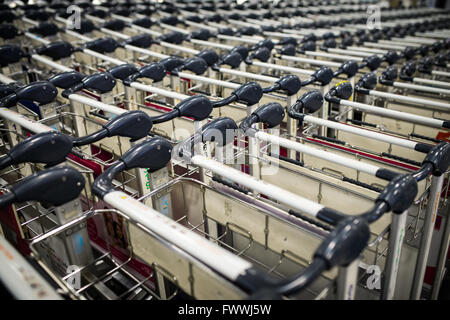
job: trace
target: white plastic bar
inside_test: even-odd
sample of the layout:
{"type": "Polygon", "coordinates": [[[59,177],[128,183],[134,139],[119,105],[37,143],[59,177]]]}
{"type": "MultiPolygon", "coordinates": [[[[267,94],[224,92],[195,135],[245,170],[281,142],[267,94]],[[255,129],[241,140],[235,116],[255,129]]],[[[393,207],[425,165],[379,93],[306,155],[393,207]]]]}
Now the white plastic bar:
{"type": "Polygon", "coordinates": [[[364,46],[378,48],[385,49],[404,50],[405,48],[405,46],[401,46],[390,44],[377,43],[369,42],[364,42],[364,46]]]}
{"type": "Polygon", "coordinates": [[[53,68],[62,72],[69,72],[74,70],[70,68],[55,62],[47,58],[40,55],[34,54],[30,57],[34,60],[38,61],[47,65],[53,68]]]}
{"type": "Polygon", "coordinates": [[[253,266],[250,263],[222,248],[198,234],[193,232],[171,219],[138,201],[125,193],[118,191],[114,191],[104,196],[104,201],[115,208],[123,212],[132,220],[136,222],[165,240],[173,244],[208,266],[231,280],[235,280],[253,266]]]}
{"type": "Polygon", "coordinates": [[[39,25],[40,24],[36,21],[34,21],[26,17],[23,17],[21,20],[35,26],[39,25]]]}
{"type": "Polygon", "coordinates": [[[320,57],[324,57],[339,60],[344,61],[351,60],[349,59],[354,60],[360,62],[364,61],[363,60],[363,58],[350,56],[346,56],[334,54],[327,53],[323,52],[309,51],[305,51],[305,55],[312,56],[320,57]]]}
{"type": "Polygon", "coordinates": [[[441,94],[450,95],[450,90],[441,88],[437,88],[426,86],[412,84],[408,83],[400,82],[394,82],[393,84],[395,87],[402,88],[417,90],[426,92],[437,93],[441,94]]]}
{"type": "Polygon", "coordinates": [[[408,46],[413,47],[420,47],[420,44],[407,42],[405,41],[397,41],[383,40],[379,40],[378,43],[389,45],[393,44],[394,45],[398,45],[408,47],[408,46]]]}
{"type": "Polygon", "coordinates": [[[82,40],[87,42],[92,40],[92,39],[88,37],[81,34],[79,34],[71,30],[66,29],[65,32],[67,34],[78,38],[82,40]]]}
{"type": "Polygon", "coordinates": [[[408,113],[382,108],[376,107],[366,104],[340,99],[340,105],[347,106],[354,108],[358,110],[374,114],[385,116],[392,118],[429,126],[436,128],[442,128],[444,123],[443,120],[434,119],[408,113]]]}
{"type": "Polygon", "coordinates": [[[19,300],[62,300],[62,298],[36,270],[25,259],[4,237],[0,236],[0,279],[5,286],[14,297],[19,300]]]}
{"type": "Polygon", "coordinates": [[[87,54],[98,58],[102,60],[107,61],[113,64],[118,65],[126,64],[126,62],[110,57],[92,50],[88,49],[83,49],[83,52],[87,54]]]}
{"type": "Polygon", "coordinates": [[[185,78],[193,80],[199,81],[210,84],[224,87],[234,89],[240,87],[240,84],[225,81],[207,77],[199,76],[194,74],[182,72],[179,72],[178,75],[181,78],[185,78]]]}
{"type": "Polygon", "coordinates": [[[289,34],[278,32],[271,32],[267,31],[263,33],[263,34],[270,37],[285,37],[287,36],[292,37],[298,39],[303,39],[303,36],[298,35],[294,34],[289,34]]]}
{"type": "Polygon", "coordinates": [[[32,120],[25,116],[14,111],[10,110],[6,108],[0,108],[0,117],[17,124],[22,127],[35,133],[38,133],[51,131],[55,131],[56,130],[52,128],[43,124],[32,120]]]}
{"type": "Polygon", "coordinates": [[[323,66],[336,67],[338,67],[342,64],[335,62],[323,60],[319,60],[315,59],[305,58],[293,56],[281,55],[280,58],[284,60],[307,63],[309,64],[323,66]]]}
{"type": "Polygon", "coordinates": [[[196,44],[204,45],[206,46],[220,48],[218,49],[230,50],[234,47],[233,46],[217,43],[209,41],[200,40],[196,39],[191,39],[190,42],[196,44]]]}
{"type": "Polygon", "coordinates": [[[87,14],[86,13],[85,17],[98,23],[103,23],[107,20],[97,17],[87,14]]]}
{"type": "Polygon", "coordinates": [[[323,126],[334,129],[351,133],[361,136],[380,141],[404,147],[410,149],[414,149],[417,144],[417,142],[412,141],[385,134],[348,125],[337,122],[314,117],[312,116],[305,116],[302,121],[312,124],[323,126]]]}
{"type": "Polygon", "coordinates": [[[217,37],[218,39],[229,40],[233,41],[246,42],[255,44],[259,42],[261,40],[255,40],[247,38],[244,39],[240,37],[231,36],[219,34],[217,37]]]}
{"type": "Polygon", "coordinates": [[[178,32],[185,34],[189,34],[189,31],[186,30],[178,27],[176,27],[162,23],[160,23],[159,26],[166,29],[178,32]]]}
{"type": "Polygon", "coordinates": [[[432,86],[440,87],[445,88],[449,88],[450,90],[450,83],[448,82],[434,80],[422,78],[413,78],[413,82],[417,83],[428,84],[432,86]]]}
{"type": "Polygon", "coordinates": [[[198,54],[200,51],[193,49],[185,47],[178,45],[165,42],[161,42],[161,45],[165,47],[171,48],[177,50],[186,52],[192,54],[198,54]]]}
{"type": "Polygon", "coordinates": [[[198,23],[192,21],[186,20],[187,21],[183,21],[188,25],[193,26],[195,27],[207,29],[211,31],[217,31],[218,28],[204,24],[198,23]]]}
{"type": "Polygon", "coordinates": [[[327,52],[331,53],[352,55],[353,56],[360,56],[365,57],[373,55],[370,53],[359,51],[347,50],[343,49],[329,48],[328,47],[327,52]]]}
{"type": "Polygon", "coordinates": [[[0,74],[0,82],[4,84],[8,84],[16,82],[16,81],[6,76],[1,73],[0,74]]]}
{"type": "Polygon", "coordinates": [[[269,68],[280,70],[293,73],[308,75],[311,75],[315,72],[311,70],[302,69],[291,67],[274,64],[267,63],[258,61],[252,61],[252,65],[269,68]]]}
{"type": "Polygon", "coordinates": [[[448,77],[450,77],[450,72],[441,71],[435,70],[433,70],[432,73],[434,75],[448,77]]]}
{"type": "Polygon", "coordinates": [[[388,50],[385,50],[372,48],[360,47],[351,46],[347,47],[347,49],[355,51],[361,51],[375,53],[384,54],[388,52],[388,50]]]}
{"type": "Polygon", "coordinates": [[[141,32],[145,33],[158,37],[162,35],[162,33],[145,28],[137,25],[132,24],[134,25],[131,25],[133,29],[135,29],[141,32]]]}
{"type": "Polygon", "coordinates": [[[88,97],[82,95],[76,94],[70,94],[68,97],[70,100],[79,102],[83,104],[88,105],[95,108],[117,115],[128,112],[129,111],[121,108],[106,104],[88,97]]]}
{"type": "Polygon", "coordinates": [[[244,186],[258,193],[260,193],[277,200],[282,203],[290,207],[315,217],[320,210],[324,208],[324,206],[308,199],[302,197],[283,189],[265,182],[226,165],[199,155],[196,155],[191,158],[191,163],[205,169],[209,170],[217,175],[222,176],[236,183],[244,186]]]}
{"type": "Polygon", "coordinates": [[[272,83],[278,81],[279,79],[274,77],[268,76],[252,73],[231,69],[225,68],[221,68],[218,70],[222,73],[226,73],[243,77],[247,77],[253,79],[261,81],[272,82],[272,83]]]}
{"type": "Polygon", "coordinates": [[[125,44],[125,48],[130,50],[133,51],[150,56],[160,59],[164,59],[170,56],[166,55],[157,52],[142,48],[127,44],[126,46],[125,44]]]}
{"type": "Polygon", "coordinates": [[[122,33],[118,32],[105,28],[100,28],[100,31],[107,34],[114,36],[121,39],[127,39],[130,37],[122,33]]]}
{"type": "Polygon", "coordinates": [[[50,41],[43,38],[37,35],[33,34],[29,32],[25,32],[24,35],[29,38],[40,42],[46,45],[50,43],[50,41]]]}
{"type": "Polygon", "coordinates": [[[422,44],[433,44],[434,42],[435,41],[428,38],[419,37],[415,37],[407,36],[408,37],[400,38],[394,37],[390,39],[393,41],[399,41],[415,43],[422,44]]]}
{"type": "Polygon", "coordinates": [[[442,108],[448,111],[450,111],[450,103],[446,103],[437,101],[424,99],[420,98],[412,97],[385,92],[380,91],[370,90],[369,93],[371,96],[375,96],[380,97],[391,99],[395,101],[399,101],[409,103],[416,104],[424,107],[425,108],[431,108],[435,107],[442,108]]]}
{"type": "Polygon", "coordinates": [[[132,18],[128,18],[120,15],[112,14],[111,15],[112,18],[122,20],[126,22],[130,23],[134,20],[132,18]]]}
{"type": "Polygon", "coordinates": [[[171,91],[166,90],[156,87],[148,85],[143,84],[138,82],[131,82],[130,86],[139,90],[158,94],[167,97],[180,100],[183,100],[190,97],[191,96],[187,95],[171,91]]]}
{"type": "Polygon", "coordinates": [[[278,144],[282,147],[294,150],[298,152],[308,154],[315,157],[328,161],[369,174],[375,176],[380,167],[379,167],[362,162],[325,151],[307,146],[294,141],[290,140],[266,133],[262,131],[255,132],[255,137],[260,140],[271,143],[278,144]]]}

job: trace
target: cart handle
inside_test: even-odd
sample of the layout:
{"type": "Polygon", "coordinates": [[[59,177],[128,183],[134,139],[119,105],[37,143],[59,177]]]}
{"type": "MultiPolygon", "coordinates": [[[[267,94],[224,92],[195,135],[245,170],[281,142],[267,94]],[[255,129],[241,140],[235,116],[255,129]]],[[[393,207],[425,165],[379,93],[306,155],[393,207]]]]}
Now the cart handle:
{"type": "Polygon", "coordinates": [[[113,75],[108,72],[102,72],[94,74],[85,77],[80,83],[76,84],[72,87],[65,90],[60,94],[67,99],[70,95],[82,90],[83,89],[88,89],[100,92],[101,93],[105,93],[110,91],[114,88],[116,84],[116,80],[113,75]]]}
{"type": "Polygon", "coordinates": [[[39,82],[34,82],[26,86],[17,89],[11,94],[1,99],[0,100],[0,107],[11,107],[15,105],[18,101],[25,100],[30,100],[36,102],[40,104],[46,104],[51,102],[55,100],[57,95],[57,90],[55,86],[50,82],[46,81],[37,81],[39,82]]]}
{"type": "Polygon", "coordinates": [[[85,185],[85,179],[81,173],[71,167],[55,167],[43,170],[37,173],[27,177],[12,186],[10,192],[0,197],[0,209],[17,202],[36,201],[54,206],[59,206],[72,200],[77,198],[85,185]]]}
{"type": "Polygon", "coordinates": [[[221,107],[229,104],[233,102],[239,101],[243,102],[249,106],[257,104],[261,99],[263,95],[263,89],[258,83],[254,82],[247,82],[234,90],[229,97],[220,100],[213,103],[213,108],[221,107]]]}
{"type": "Polygon", "coordinates": [[[154,83],[161,81],[165,77],[167,72],[163,63],[151,63],[142,67],[135,73],[129,76],[125,79],[123,81],[124,85],[129,86],[138,79],[142,77],[152,79],[154,83]]]}
{"type": "Polygon", "coordinates": [[[274,91],[281,90],[285,92],[289,96],[295,95],[301,88],[302,84],[300,79],[298,76],[290,74],[290,75],[283,76],[283,77],[278,80],[271,86],[262,89],[264,93],[269,93],[274,91]]]}
{"type": "Polygon", "coordinates": [[[63,134],[51,131],[49,132],[45,132],[34,135],[22,141],[10,149],[7,154],[0,158],[0,171],[10,165],[16,165],[27,162],[36,163],[43,163],[52,166],[63,162],[72,149],[72,142],[71,138],[63,134]]]}
{"type": "Polygon", "coordinates": [[[340,74],[344,74],[349,78],[353,78],[351,77],[355,76],[359,69],[359,67],[356,61],[352,60],[349,60],[341,64],[341,66],[334,72],[333,77],[336,77],[340,75],[340,74]]]}
{"type": "Polygon", "coordinates": [[[302,82],[302,86],[306,86],[315,82],[319,82],[321,86],[323,86],[329,84],[332,80],[334,76],[334,73],[330,67],[326,66],[322,66],[311,75],[310,78],[302,82]]]}
{"type": "Polygon", "coordinates": [[[170,160],[171,160],[172,146],[167,140],[159,137],[155,137],[138,144],[131,148],[116,162],[103,172],[94,182],[92,186],[93,193],[103,199],[103,197],[114,189],[112,182],[115,176],[119,173],[125,170],[129,170],[137,168],[147,168],[148,172],[153,172],[165,167],[170,160]]]}
{"type": "Polygon", "coordinates": [[[93,143],[99,141],[104,138],[118,136],[131,138],[131,141],[136,141],[148,135],[153,125],[152,119],[144,111],[134,110],[118,115],[104,125],[102,129],[83,137],[73,138],[73,146],[81,146],[93,143]]]}
{"type": "Polygon", "coordinates": [[[382,58],[375,54],[375,55],[370,56],[366,57],[363,59],[363,63],[359,65],[359,69],[361,69],[365,67],[368,67],[370,71],[373,71],[379,68],[382,62],[382,58]]]}
{"type": "Polygon", "coordinates": [[[85,43],[83,47],[86,49],[88,49],[102,54],[114,52],[117,48],[121,47],[121,43],[110,37],[103,37],[105,38],[101,38],[90,41],[85,43]]]}
{"type": "Polygon", "coordinates": [[[194,56],[183,61],[182,65],[177,66],[177,67],[170,71],[171,74],[176,75],[180,72],[184,70],[188,70],[192,72],[197,75],[200,75],[204,73],[208,68],[208,64],[203,58],[196,56],[194,56]]]}
{"type": "Polygon", "coordinates": [[[76,71],[69,71],[65,72],[59,73],[47,79],[50,82],[58,88],[67,89],[68,89],[82,82],[82,81],[86,76],[76,71]]]}
{"type": "Polygon", "coordinates": [[[211,102],[206,96],[202,95],[196,95],[186,99],[182,101],[174,107],[171,111],[164,114],[160,116],[152,117],[151,119],[154,125],[156,124],[168,121],[178,117],[190,117],[197,121],[201,121],[207,119],[211,113],[213,108],[213,104],[211,102]]]}
{"type": "Polygon", "coordinates": [[[78,51],[77,50],[73,45],[68,42],[64,41],[57,41],[42,46],[35,49],[34,52],[39,55],[44,55],[49,57],[53,59],[54,60],[59,60],[71,56],[74,52],[78,51]]]}
{"type": "Polygon", "coordinates": [[[147,34],[143,33],[144,34],[139,34],[135,36],[131,37],[127,39],[122,42],[122,46],[129,45],[135,46],[141,48],[149,48],[153,43],[154,42],[151,36],[147,34]]]}

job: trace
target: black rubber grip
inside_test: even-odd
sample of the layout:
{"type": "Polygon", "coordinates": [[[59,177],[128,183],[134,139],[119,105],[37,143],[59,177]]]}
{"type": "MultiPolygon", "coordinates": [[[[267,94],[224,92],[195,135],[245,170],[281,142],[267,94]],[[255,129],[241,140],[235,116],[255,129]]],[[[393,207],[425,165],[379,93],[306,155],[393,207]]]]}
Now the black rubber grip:
{"type": "Polygon", "coordinates": [[[381,155],[385,157],[391,158],[392,159],[401,161],[405,163],[406,163],[420,167],[422,165],[419,162],[402,157],[391,154],[390,153],[382,152],[381,155]]]}
{"type": "Polygon", "coordinates": [[[375,128],[377,127],[377,125],[372,123],[367,122],[359,120],[351,119],[346,119],[346,121],[352,123],[352,124],[369,126],[375,128]]]}
{"type": "Polygon", "coordinates": [[[377,177],[381,179],[389,181],[398,176],[398,173],[392,171],[387,169],[381,168],[382,169],[378,169],[376,173],[376,177],[377,177]]]}
{"type": "Polygon", "coordinates": [[[269,156],[277,158],[277,156],[280,160],[303,167],[304,167],[304,162],[303,162],[279,155],[274,155],[273,153],[269,152],[268,154],[269,156]]]}
{"type": "Polygon", "coordinates": [[[346,142],[344,141],[332,138],[319,135],[315,134],[313,134],[312,137],[315,138],[330,142],[341,145],[346,145],[346,142]]]}
{"type": "Polygon", "coordinates": [[[381,192],[382,190],[383,189],[379,188],[373,186],[359,181],[354,179],[343,176],[343,181],[348,182],[352,184],[354,184],[370,190],[377,192],[381,192]]]}
{"type": "Polygon", "coordinates": [[[428,153],[432,150],[433,146],[434,145],[431,145],[423,143],[417,143],[414,148],[417,151],[423,153],[428,153]]]}
{"type": "Polygon", "coordinates": [[[439,143],[443,141],[435,138],[434,138],[421,135],[413,133],[411,133],[410,136],[415,138],[419,138],[419,139],[431,141],[437,143],[439,143]]]}
{"type": "Polygon", "coordinates": [[[214,176],[213,175],[212,180],[216,182],[224,185],[240,192],[246,194],[248,194],[248,191],[234,184],[228,182],[218,177],[214,176]]]}
{"type": "Polygon", "coordinates": [[[291,209],[287,212],[290,214],[298,218],[316,226],[323,229],[327,231],[332,231],[332,229],[330,226],[315,220],[309,217],[302,214],[291,209]]]}

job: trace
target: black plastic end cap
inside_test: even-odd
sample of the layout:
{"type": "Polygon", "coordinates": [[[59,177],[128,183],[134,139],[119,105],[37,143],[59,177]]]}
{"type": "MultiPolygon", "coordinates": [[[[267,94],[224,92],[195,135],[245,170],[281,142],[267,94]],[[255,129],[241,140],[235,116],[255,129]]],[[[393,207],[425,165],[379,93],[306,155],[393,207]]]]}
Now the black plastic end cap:
{"type": "Polygon", "coordinates": [[[323,105],[324,98],[323,97],[321,92],[317,90],[313,90],[304,94],[297,100],[296,104],[301,103],[304,113],[310,114],[315,112],[319,110],[323,105]]]}
{"type": "Polygon", "coordinates": [[[346,266],[359,257],[366,246],[370,237],[370,229],[366,220],[358,217],[350,217],[341,221],[321,244],[314,254],[314,258],[321,259],[326,262],[327,269],[330,269],[335,266],[346,266]]]}
{"type": "Polygon", "coordinates": [[[138,168],[146,168],[150,172],[156,171],[166,166],[171,159],[172,145],[165,139],[159,137],[155,137],[138,144],[127,151],[119,160],[124,163],[127,170],[138,168]]]}
{"type": "Polygon", "coordinates": [[[75,71],[67,71],[69,72],[65,72],[57,74],[47,79],[50,82],[58,88],[67,89],[72,87],[77,84],[82,82],[82,80],[84,77],[83,75],[75,71]]]}
{"type": "Polygon", "coordinates": [[[11,190],[15,195],[15,202],[36,201],[48,204],[55,206],[59,206],[77,198],[81,192],[85,185],[85,180],[82,174],[73,168],[69,167],[56,167],[44,170],[23,179],[12,187],[11,190]]]}
{"type": "Polygon", "coordinates": [[[423,161],[422,165],[428,163],[432,164],[434,169],[433,171],[433,175],[437,176],[441,175],[447,171],[450,164],[450,143],[442,142],[432,148],[423,161]]]}
{"type": "Polygon", "coordinates": [[[110,121],[103,126],[108,132],[108,137],[116,136],[127,137],[133,140],[137,140],[145,137],[150,131],[153,125],[152,121],[149,115],[142,111],[136,110],[123,113],[115,117],[110,121]]]}
{"type": "Polygon", "coordinates": [[[240,101],[244,102],[249,106],[257,104],[261,99],[263,95],[263,90],[261,86],[256,82],[248,82],[235,89],[232,94],[236,96],[237,100],[240,101]]]}
{"type": "Polygon", "coordinates": [[[285,116],[285,112],[283,107],[279,103],[274,102],[268,103],[263,105],[254,111],[252,114],[257,116],[259,122],[266,124],[270,128],[276,127],[276,126],[280,125],[283,120],[285,116]]]}
{"type": "Polygon", "coordinates": [[[212,103],[206,96],[200,95],[195,95],[184,100],[177,104],[174,109],[178,110],[180,116],[190,117],[197,121],[200,121],[208,118],[212,111],[213,107],[212,103]]]}
{"type": "Polygon", "coordinates": [[[389,206],[389,210],[396,214],[401,214],[411,206],[418,192],[418,188],[416,180],[412,175],[406,174],[400,174],[390,180],[388,184],[383,190],[378,197],[376,201],[383,201],[389,206]]]}
{"type": "Polygon", "coordinates": [[[353,88],[350,82],[344,82],[335,87],[335,95],[340,99],[348,100],[352,95],[353,93],[353,88]]]}
{"type": "Polygon", "coordinates": [[[226,117],[215,119],[214,120],[205,125],[201,128],[202,136],[202,141],[205,142],[209,141],[210,142],[215,142],[222,146],[227,145],[234,142],[238,127],[233,119],[226,117]]]}
{"type": "Polygon", "coordinates": [[[122,81],[129,76],[138,72],[138,69],[132,64],[123,64],[114,67],[108,70],[108,71],[114,78],[122,80],[122,81]]]}

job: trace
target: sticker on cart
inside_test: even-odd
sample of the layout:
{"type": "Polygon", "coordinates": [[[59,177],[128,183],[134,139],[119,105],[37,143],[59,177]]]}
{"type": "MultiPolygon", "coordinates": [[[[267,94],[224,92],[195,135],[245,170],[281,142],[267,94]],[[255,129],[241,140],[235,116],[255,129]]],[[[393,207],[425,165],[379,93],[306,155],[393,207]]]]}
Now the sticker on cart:
{"type": "Polygon", "coordinates": [[[160,212],[165,215],[168,215],[169,211],[169,205],[168,201],[167,196],[162,196],[160,200],[160,206],[161,210],[160,212]]]}

